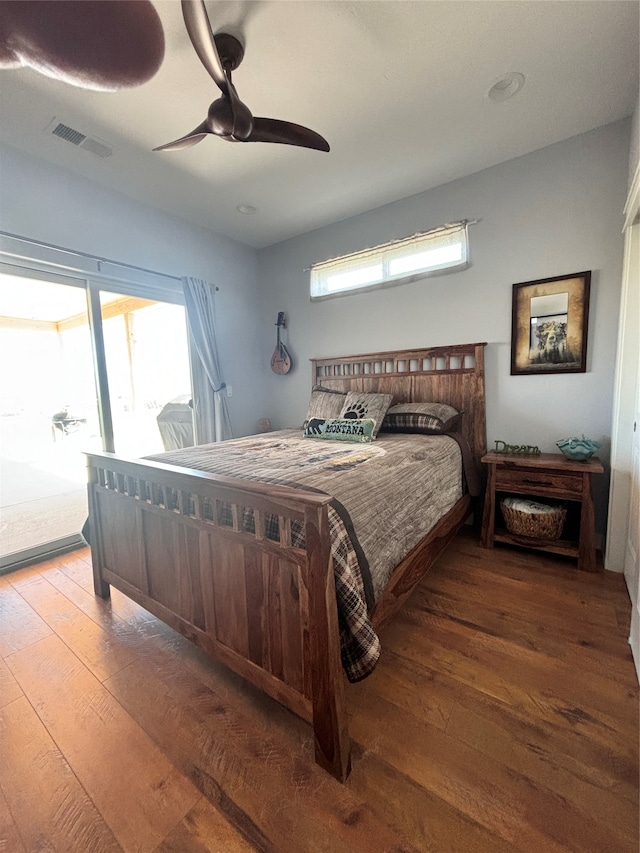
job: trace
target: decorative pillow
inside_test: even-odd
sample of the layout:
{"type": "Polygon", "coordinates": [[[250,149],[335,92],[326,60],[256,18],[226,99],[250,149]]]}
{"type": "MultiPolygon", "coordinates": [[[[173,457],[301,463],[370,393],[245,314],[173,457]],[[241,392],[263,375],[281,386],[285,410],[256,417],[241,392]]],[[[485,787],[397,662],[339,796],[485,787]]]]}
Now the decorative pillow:
{"type": "Polygon", "coordinates": [[[318,385],[313,386],[307,414],[303,426],[305,428],[311,418],[338,418],[346,398],[346,392],[338,391],[318,385]]]}
{"type": "Polygon", "coordinates": [[[373,440],[373,434],[376,422],[372,418],[350,419],[333,419],[311,418],[304,430],[305,437],[358,442],[369,442],[373,440]]]}
{"type": "Polygon", "coordinates": [[[387,412],[382,425],[383,431],[428,434],[435,434],[459,431],[461,427],[461,419],[462,413],[448,404],[415,402],[398,404],[390,408],[387,412]]]}
{"type": "Polygon", "coordinates": [[[352,419],[373,418],[375,423],[372,439],[375,439],[381,427],[385,414],[391,403],[393,398],[391,394],[356,392],[351,390],[347,395],[339,415],[341,419],[352,419]]]}

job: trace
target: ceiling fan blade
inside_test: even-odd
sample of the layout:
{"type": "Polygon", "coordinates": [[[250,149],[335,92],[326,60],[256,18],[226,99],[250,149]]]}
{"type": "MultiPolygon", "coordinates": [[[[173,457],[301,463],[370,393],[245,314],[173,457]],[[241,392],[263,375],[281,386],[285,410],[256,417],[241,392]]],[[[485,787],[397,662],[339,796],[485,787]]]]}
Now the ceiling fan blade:
{"type": "Polygon", "coordinates": [[[233,125],[229,132],[234,138],[244,140],[251,132],[253,124],[253,118],[250,111],[240,99],[232,83],[229,75],[225,71],[218,51],[205,7],[204,0],[182,0],[182,9],[186,28],[194,48],[205,68],[221,90],[231,103],[233,119],[233,125]]]}
{"type": "Polygon", "coordinates": [[[308,128],[290,122],[267,118],[253,117],[253,129],[248,138],[243,141],[250,142],[267,142],[294,145],[327,152],[331,150],[328,143],[322,136],[308,128]]]}
{"type": "Polygon", "coordinates": [[[0,0],[0,69],[26,66],[43,75],[71,85],[91,90],[108,92],[138,86],[151,79],[161,66],[165,50],[165,40],[161,20],[150,0],[132,3],[127,0],[112,0],[108,3],[97,3],[92,0],[59,0],[53,3],[48,0],[0,0]]]}
{"type": "Polygon", "coordinates": [[[188,34],[195,50],[202,63],[210,75],[224,94],[229,96],[229,83],[217,50],[205,6],[204,0],[182,0],[182,12],[188,34]]]}
{"type": "Polygon", "coordinates": [[[158,147],[154,148],[153,151],[175,151],[194,146],[208,135],[210,132],[205,121],[190,133],[174,141],[158,147]]]}

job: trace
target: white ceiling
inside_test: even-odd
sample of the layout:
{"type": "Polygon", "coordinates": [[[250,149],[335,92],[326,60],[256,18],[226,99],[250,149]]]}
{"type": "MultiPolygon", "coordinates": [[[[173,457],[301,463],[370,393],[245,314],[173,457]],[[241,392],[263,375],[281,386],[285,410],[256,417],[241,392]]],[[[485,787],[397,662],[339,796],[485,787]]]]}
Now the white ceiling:
{"type": "Polygon", "coordinates": [[[152,148],[186,134],[200,123],[219,92],[197,58],[186,33],[178,0],[155,0],[166,36],[166,55],[158,75],[139,88],[113,93],[86,91],[44,77],[27,68],[0,72],[0,139],[140,201],[259,248],[425,190],[630,115],[638,99],[638,3],[613,0],[468,0],[356,0],[206,0],[213,32],[230,31],[245,43],[245,59],[233,77],[239,95],[254,114],[302,123],[323,135],[331,145],[330,153],[272,144],[230,144],[214,136],[183,152],[151,152],[152,148]],[[44,132],[54,118],[113,147],[113,156],[104,159],[44,132]],[[525,74],[525,88],[513,99],[497,105],[485,95],[494,82],[510,70],[525,74]],[[253,204],[259,212],[251,217],[236,212],[238,204],[253,204]]]}

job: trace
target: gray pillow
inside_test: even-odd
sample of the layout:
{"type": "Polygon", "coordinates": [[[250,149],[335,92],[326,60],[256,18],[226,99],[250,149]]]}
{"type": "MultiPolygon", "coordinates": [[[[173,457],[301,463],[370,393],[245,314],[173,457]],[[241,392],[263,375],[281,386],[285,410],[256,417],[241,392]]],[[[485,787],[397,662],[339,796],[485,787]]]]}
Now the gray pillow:
{"type": "Polygon", "coordinates": [[[339,417],[346,398],[346,392],[339,391],[323,387],[319,385],[313,386],[308,409],[303,426],[305,428],[311,418],[316,418],[333,419],[339,417]]]}
{"type": "Polygon", "coordinates": [[[357,392],[351,390],[347,395],[338,418],[343,419],[373,418],[375,422],[372,438],[375,439],[381,427],[385,414],[393,399],[393,395],[389,394],[357,392]]]}

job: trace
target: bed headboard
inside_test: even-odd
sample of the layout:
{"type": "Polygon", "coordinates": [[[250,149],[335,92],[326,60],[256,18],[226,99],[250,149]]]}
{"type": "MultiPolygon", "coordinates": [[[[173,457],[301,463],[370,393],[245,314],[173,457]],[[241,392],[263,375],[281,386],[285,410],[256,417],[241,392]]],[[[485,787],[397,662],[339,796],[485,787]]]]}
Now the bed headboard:
{"type": "Polygon", "coordinates": [[[393,394],[394,403],[422,401],[448,403],[463,412],[463,433],[469,444],[480,471],[480,459],[487,451],[484,373],[484,342],[334,357],[312,359],[312,384],[345,391],[357,391],[393,394]]]}

